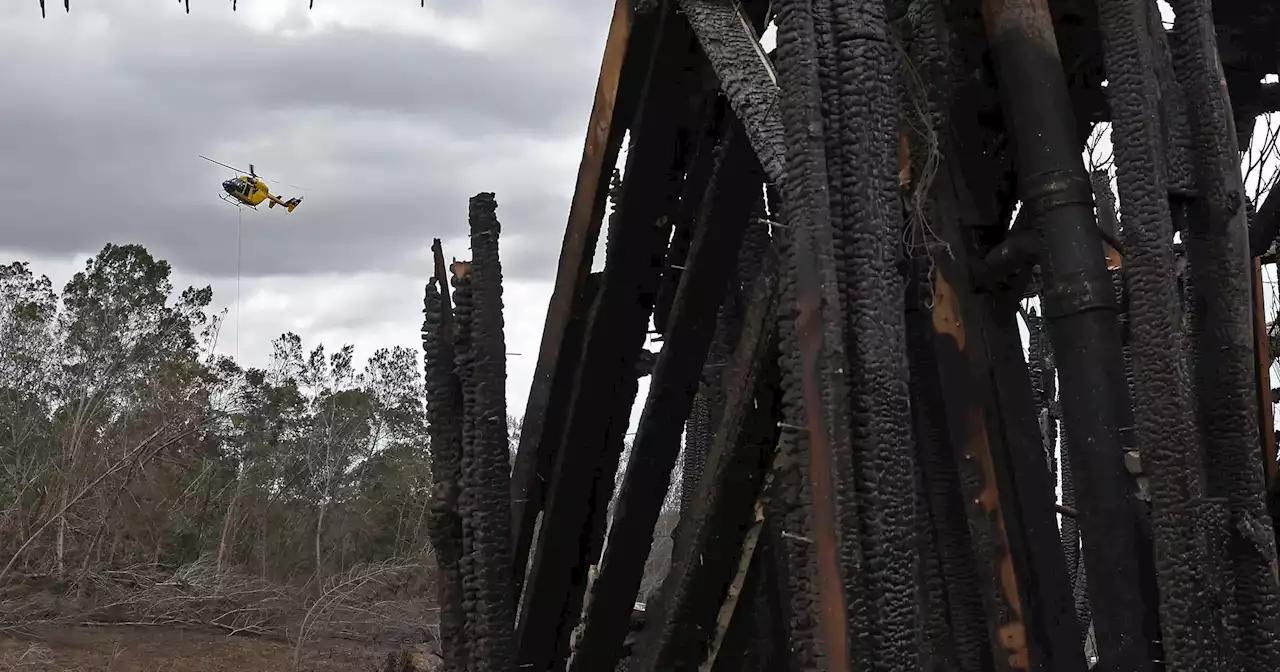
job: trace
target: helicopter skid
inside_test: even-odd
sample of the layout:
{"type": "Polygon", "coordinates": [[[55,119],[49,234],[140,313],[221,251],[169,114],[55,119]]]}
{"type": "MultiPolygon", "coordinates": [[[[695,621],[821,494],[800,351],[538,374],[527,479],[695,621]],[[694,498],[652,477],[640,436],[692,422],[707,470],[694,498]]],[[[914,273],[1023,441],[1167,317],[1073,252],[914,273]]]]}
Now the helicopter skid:
{"type": "Polygon", "coordinates": [[[256,211],[257,207],[243,202],[239,200],[224,194],[219,194],[218,197],[222,200],[238,208],[248,208],[256,211]]]}

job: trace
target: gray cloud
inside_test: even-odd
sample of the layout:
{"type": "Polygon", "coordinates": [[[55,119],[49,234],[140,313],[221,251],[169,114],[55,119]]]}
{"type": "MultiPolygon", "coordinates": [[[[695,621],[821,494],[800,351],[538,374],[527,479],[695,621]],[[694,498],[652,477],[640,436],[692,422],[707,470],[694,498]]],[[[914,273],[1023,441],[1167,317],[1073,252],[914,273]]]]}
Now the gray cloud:
{"type": "MultiPolygon", "coordinates": [[[[309,188],[304,205],[291,215],[264,210],[244,213],[243,269],[246,276],[356,272],[364,270],[417,270],[430,238],[464,235],[467,198],[479,191],[496,191],[504,224],[504,266],[512,278],[551,278],[612,3],[554,0],[537,3],[536,30],[520,30],[519,21],[508,21],[489,38],[490,49],[459,48],[428,36],[349,26],[291,35],[254,30],[225,9],[208,6],[187,17],[154,11],[153,2],[122,0],[95,7],[77,7],[63,19],[9,14],[0,19],[0,88],[0,198],[5,203],[2,246],[45,256],[94,251],[106,242],[142,242],[183,271],[221,278],[235,272],[235,210],[214,199],[226,171],[196,158],[200,152],[241,167],[253,161],[263,175],[309,188]]],[[[435,12],[452,19],[494,16],[495,9],[530,12],[528,3],[434,0],[435,12]]],[[[410,0],[363,0],[366,15],[404,4],[410,0]]],[[[280,26],[306,26],[305,12],[294,12],[280,26]]]]}

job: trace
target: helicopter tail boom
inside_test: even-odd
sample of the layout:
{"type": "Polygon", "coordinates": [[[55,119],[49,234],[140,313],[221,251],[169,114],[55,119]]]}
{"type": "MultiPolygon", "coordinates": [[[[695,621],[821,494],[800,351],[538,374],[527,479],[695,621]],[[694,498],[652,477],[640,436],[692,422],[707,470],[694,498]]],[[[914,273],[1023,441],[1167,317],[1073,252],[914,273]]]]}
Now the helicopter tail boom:
{"type": "Polygon", "coordinates": [[[295,197],[285,201],[273,196],[269,196],[269,208],[273,208],[278,204],[286,208],[288,213],[292,213],[297,206],[302,202],[302,197],[295,197]]]}

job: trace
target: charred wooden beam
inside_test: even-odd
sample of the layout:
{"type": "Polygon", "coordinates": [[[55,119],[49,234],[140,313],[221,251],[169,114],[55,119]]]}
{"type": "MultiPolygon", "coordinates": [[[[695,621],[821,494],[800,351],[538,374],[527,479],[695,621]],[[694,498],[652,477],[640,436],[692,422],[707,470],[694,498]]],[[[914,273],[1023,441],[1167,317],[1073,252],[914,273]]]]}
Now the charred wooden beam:
{"type": "MultiPolygon", "coordinates": [[[[778,493],[770,499],[766,517],[775,522],[768,545],[773,552],[773,562],[779,594],[779,623],[788,643],[788,669],[813,669],[825,659],[818,570],[810,458],[810,443],[806,435],[797,320],[799,313],[796,284],[793,273],[783,273],[781,285],[782,303],[780,307],[778,360],[781,382],[781,417],[776,480],[778,493]]],[[[780,259],[791,259],[791,236],[783,229],[776,237],[780,259]]]]}
{"type": "MultiPolygon", "coordinates": [[[[1036,424],[1032,393],[1008,299],[1030,275],[1027,270],[1041,239],[1031,209],[1023,208],[1006,239],[1019,237],[1032,243],[1008,258],[995,283],[990,270],[1000,265],[997,250],[985,251],[984,262],[975,264],[974,257],[982,253],[983,231],[1000,210],[979,176],[997,169],[1005,159],[957,142],[982,131],[972,127],[971,97],[958,95],[950,86],[956,45],[964,40],[954,20],[959,7],[924,2],[930,10],[917,15],[910,52],[932,83],[926,86],[931,135],[918,130],[908,135],[913,172],[925,177],[913,190],[928,190],[925,198],[908,199],[915,218],[929,220],[945,247],[933,250],[923,267],[935,275],[918,279],[933,286],[923,297],[932,310],[913,316],[933,338],[930,345],[913,341],[912,372],[920,465],[934,520],[956,529],[939,529],[939,562],[947,581],[956,666],[962,669],[1017,669],[1016,665],[1076,669],[1083,664],[1080,630],[1072,627],[1065,564],[1056,549],[1057,538],[1046,452],[1036,424]],[[935,175],[927,166],[935,151],[943,157],[935,175]],[[959,522],[966,514],[947,497],[962,497],[970,523],[959,522]],[[980,590],[987,606],[986,619],[972,615],[983,607],[975,592],[980,590]],[[955,548],[972,536],[973,550],[955,548]],[[1002,325],[996,318],[1002,311],[1009,319],[1002,325]],[[1021,397],[1006,410],[1009,397],[1021,397]],[[990,286],[977,289],[984,277],[990,286]]],[[[1039,390],[1051,398],[1053,381],[1046,375],[1039,390]]]]}
{"type": "Polygon", "coordinates": [[[909,374],[906,358],[903,278],[899,266],[905,227],[900,195],[904,176],[901,134],[904,123],[900,79],[903,68],[883,0],[835,0],[815,3],[818,75],[827,178],[825,193],[829,205],[832,246],[819,254],[829,255],[835,272],[845,356],[821,363],[844,382],[848,407],[837,410],[832,419],[840,425],[831,445],[833,463],[824,477],[831,482],[837,503],[844,596],[850,620],[850,654],[860,667],[905,672],[919,669],[917,572],[920,561],[915,530],[915,454],[909,403],[909,374]],[[847,436],[848,448],[835,439],[841,432],[847,436]]]}
{"type": "Polygon", "coordinates": [[[433,240],[432,248],[434,273],[431,282],[436,284],[442,300],[442,312],[445,322],[451,326],[446,326],[444,332],[447,336],[451,330],[452,314],[452,307],[448,295],[449,288],[448,271],[445,263],[441,240],[437,238],[433,240]]]}
{"type": "Polygon", "coordinates": [[[780,612],[766,594],[773,575],[769,573],[772,555],[766,548],[770,534],[763,510],[757,509],[759,513],[755,523],[748,529],[734,579],[716,617],[716,628],[706,658],[699,667],[699,672],[770,672],[781,668],[779,654],[787,651],[787,642],[783,640],[779,643],[778,631],[772,627],[773,620],[780,612]]]}
{"type": "Polygon", "coordinates": [[[705,386],[700,386],[685,427],[685,441],[681,475],[681,488],[680,511],[681,519],[694,506],[697,490],[697,486],[706,466],[706,459],[711,447],[713,436],[712,431],[710,403],[705,386]]]}
{"type": "Polygon", "coordinates": [[[845,594],[845,572],[841,562],[841,513],[833,480],[837,450],[849,444],[848,416],[849,396],[845,374],[844,318],[833,251],[835,239],[827,193],[829,182],[823,134],[823,111],[818,64],[817,24],[828,19],[809,2],[786,0],[779,4],[777,16],[777,65],[781,87],[779,105],[784,129],[787,181],[780,188],[787,226],[784,262],[790,271],[784,281],[784,300],[797,311],[784,316],[783,338],[784,414],[799,429],[784,435],[784,450],[799,448],[807,450],[806,483],[792,485],[786,533],[796,534],[788,525],[807,504],[811,520],[805,526],[814,549],[802,544],[783,544],[792,601],[790,610],[792,636],[800,641],[797,653],[804,665],[814,665],[819,658],[830,672],[850,671],[850,623],[845,594]]]}
{"type": "Polygon", "coordinates": [[[763,197],[756,199],[749,224],[739,251],[734,273],[718,313],[713,342],[703,367],[699,392],[686,427],[686,443],[682,468],[682,513],[695,495],[716,428],[719,426],[726,402],[724,380],[731,356],[741,336],[750,289],[763,271],[766,258],[775,253],[767,225],[759,218],[763,213],[763,197]]]}
{"type": "MultiPolygon", "coordinates": [[[[927,590],[931,610],[944,613],[924,615],[944,620],[946,631],[942,642],[931,642],[935,654],[960,672],[981,672],[1008,669],[1006,661],[997,667],[987,622],[1010,623],[1005,604],[1021,605],[1021,596],[1014,592],[1007,602],[1002,598],[1003,590],[990,560],[991,550],[992,536],[996,529],[988,516],[977,516],[972,524],[967,517],[973,498],[962,488],[960,446],[954,442],[948,418],[943,373],[936,339],[934,314],[920,300],[907,305],[908,342],[913,391],[911,406],[914,419],[922,501],[933,533],[924,543],[933,549],[942,583],[942,595],[927,590]]],[[[929,297],[932,264],[919,264],[917,277],[921,284],[910,284],[908,296],[929,297]]]]}
{"type": "Polygon", "coordinates": [[[741,2],[729,3],[716,0],[679,0],[679,6],[688,19],[721,82],[721,86],[736,116],[741,120],[759,161],[772,183],[781,185],[785,179],[784,164],[783,132],[777,104],[778,89],[777,74],[759,41],[764,19],[763,12],[754,20],[748,16],[746,9],[741,2]]]}
{"type": "MultiPolygon", "coordinates": [[[[581,567],[591,568],[599,561],[608,524],[610,502],[614,495],[615,479],[630,427],[627,422],[611,422],[600,456],[601,463],[591,477],[592,485],[590,516],[587,529],[579,538],[575,557],[580,559],[581,567]]],[[[581,616],[583,598],[589,582],[580,571],[575,573],[569,592],[564,600],[564,609],[560,622],[560,630],[571,631],[577,627],[581,616]]],[[[638,368],[633,375],[623,378],[618,384],[611,417],[629,419],[637,397],[641,372],[638,368]]],[[[573,641],[557,642],[556,661],[567,661],[573,647],[573,641]]],[[[641,350],[641,358],[653,354],[646,350],[641,350]]]]}
{"type": "MultiPolygon", "coordinates": [[[[1193,392],[1187,371],[1187,351],[1178,268],[1179,252],[1171,238],[1180,230],[1186,243],[1186,200],[1193,189],[1187,153],[1191,143],[1182,92],[1174,77],[1164,31],[1154,2],[1146,3],[1146,17],[1126,3],[1108,2],[1103,5],[1108,65],[1115,83],[1111,92],[1117,116],[1113,128],[1120,194],[1132,214],[1126,214],[1124,233],[1132,254],[1124,261],[1130,308],[1128,317],[1132,357],[1136,439],[1150,500],[1156,570],[1160,592],[1159,608],[1161,643],[1169,669],[1217,669],[1221,639],[1212,634],[1211,585],[1217,581],[1205,555],[1203,475],[1192,406],[1193,392]],[[1161,117],[1162,129],[1149,124],[1153,108],[1161,117]]],[[[1106,569],[1090,566],[1089,579],[1106,569]]]]}
{"type": "Polygon", "coordinates": [[[1172,4],[1177,16],[1171,41],[1174,67],[1186,99],[1193,147],[1190,159],[1197,193],[1185,238],[1195,310],[1193,322],[1194,363],[1200,428],[1204,436],[1208,494],[1226,504],[1216,517],[1228,527],[1210,532],[1222,536],[1234,583],[1235,614],[1226,615],[1226,634],[1236,639],[1223,648],[1231,668],[1249,672],[1280,668],[1280,579],[1276,572],[1276,543],[1269,514],[1263,500],[1265,474],[1258,445],[1258,399],[1255,389],[1254,319],[1249,309],[1252,280],[1245,197],[1230,97],[1226,89],[1209,0],[1174,0],[1172,4]]]}
{"type": "MultiPolygon", "coordinates": [[[[976,216],[958,161],[944,161],[933,189],[933,211],[941,218],[934,224],[953,255],[938,254],[931,285],[931,321],[937,385],[942,390],[939,411],[945,415],[945,434],[938,438],[954,449],[983,600],[985,606],[991,659],[995,670],[1084,670],[1084,659],[1074,617],[1064,622],[1063,613],[1070,614],[1072,604],[1052,513],[1052,491],[1039,432],[1030,413],[1031,400],[1030,380],[1023,370],[1022,383],[1027,389],[1009,390],[1017,382],[1009,353],[1004,351],[1008,325],[996,324],[989,300],[972,291],[968,274],[964,219],[976,216]],[[1001,406],[1018,393],[1026,399],[1023,417],[1013,417],[1001,406]]],[[[957,554],[952,564],[963,572],[965,557],[957,554]]],[[[1021,362],[1021,344],[1016,353],[1021,362]]]]}
{"type": "Polygon", "coordinates": [[[579,350],[565,339],[574,314],[583,312],[582,288],[589,274],[606,205],[606,195],[625,132],[632,122],[647,76],[656,38],[656,17],[634,14],[632,0],[616,0],[603,58],[557,272],[521,430],[521,438],[513,470],[511,495],[514,545],[514,584],[518,595],[537,519],[545,503],[547,483],[551,480],[556,450],[563,435],[579,350]]]}
{"type": "Polygon", "coordinates": [[[712,172],[727,110],[723,102],[718,99],[708,106],[706,123],[701,126],[691,151],[689,167],[682,190],[679,207],[675,220],[671,242],[664,263],[663,275],[659,287],[654,310],[654,326],[660,334],[667,334],[670,313],[685,265],[699,216],[703,208],[703,201],[712,172]]]}
{"type": "MultiPolygon", "coordinates": [[[[1061,545],[1054,492],[1055,478],[1049,467],[1051,455],[1046,453],[1036,418],[1028,372],[1025,363],[1015,312],[1008,306],[1014,298],[1007,295],[985,304],[983,324],[991,326],[986,338],[999,408],[1000,423],[1005,434],[1002,446],[1006,453],[999,462],[1008,466],[996,472],[1017,505],[1010,508],[1006,520],[1017,531],[1012,538],[1016,570],[1027,578],[1026,608],[1029,621],[1030,640],[1035,643],[1032,660],[1037,669],[1079,669],[1078,662],[1083,659],[1081,644],[1084,633],[1078,626],[1076,604],[1061,545]]],[[[1147,571],[1151,556],[1136,555],[1125,569],[1133,568],[1142,597],[1154,604],[1154,582],[1148,587],[1142,580],[1151,578],[1147,571]]],[[[1157,653],[1154,628],[1142,644],[1153,656],[1157,653]]],[[[1138,549],[1149,553],[1149,539],[1141,527],[1132,533],[1148,544],[1138,549]]]]}
{"type": "Polygon", "coordinates": [[[755,540],[745,549],[754,526],[757,540],[763,517],[763,503],[754,507],[760,518],[753,524],[753,510],[767,466],[773,455],[772,403],[757,403],[772,392],[760,383],[775,321],[777,298],[776,269],[770,268],[756,283],[741,337],[731,359],[725,387],[726,403],[692,507],[681,519],[676,530],[675,554],[663,585],[660,609],[647,623],[645,646],[628,668],[635,671],[693,669],[711,653],[706,648],[716,634],[718,612],[734,581],[754,555],[755,540]],[[764,417],[765,438],[751,432],[752,416],[764,417]]]}
{"type": "MultiPolygon", "coordinates": [[[[788,638],[785,623],[786,610],[781,601],[782,593],[776,561],[777,555],[772,546],[776,543],[778,518],[768,518],[768,512],[776,510],[772,501],[783,493],[778,477],[783,470],[774,467],[783,459],[780,451],[775,451],[762,494],[767,493],[767,497],[757,499],[756,520],[743,543],[744,555],[754,542],[754,556],[749,567],[745,565],[745,557],[739,559],[738,573],[730,587],[731,594],[742,579],[742,590],[735,605],[728,595],[721,605],[716,621],[717,629],[710,651],[700,667],[700,672],[771,672],[788,667],[794,643],[788,638]],[[758,535],[753,543],[751,535],[758,535]]],[[[769,420],[767,431],[758,433],[760,437],[770,436],[769,445],[777,445],[781,399],[778,393],[778,375],[777,338],[768,355],[767,381],[763,382],[771,392],[766,399],[757,399],[758,404],[771,403],[771,413],[753,415],[760,420],[769,420]]]]}
{"type": "Polygon", "coordinates": [[[564,439],[556,460],[518,627],[520,664],[542,669],[558,667],[557,652],[563,650],[573,624],[560,617],[573,608],[565,603],[578,591],[573,587],[585,581],[592,558],[582,557],[582,550],[593,547],[579,542],[589,528],[597,474],[602,464],[616,463],[617,456],[605,454],[614,417],[600,408],[614,409],[628,378],[632,379],[644,340],[666,242],[659,236],[663,219],[673,216],[684,171],[676,139],[689,122],[686,114],[673,114],[672,109],[685,109],[688,97],[701,91],[691,77],[700,54],[685,21],[660,8],[659,35],[646,78],[644,104],[635,121],[624,177],[622,202],[610,227],[603,281],[583,346],[578,378],[573,384],[564,439]]]}
{"type": "Polygon", "coordinates": [[[760,190],[764,178],[740,123],[735,118],[722,139],[720,155],[705,200],[706,204],[674,304],[668,335],[658,359],[617,502],[604,555],[584,613],[582,636],[568,667],[571,672],[613,669],[617,663],[632,604],[640,584],[647,552],[666,491],[654,484],[668,483],[679,448],[679,438],[692,404],[698,378],[714,334],[716,310],[724,296],[750,216],[752,190],[760,190]]]}

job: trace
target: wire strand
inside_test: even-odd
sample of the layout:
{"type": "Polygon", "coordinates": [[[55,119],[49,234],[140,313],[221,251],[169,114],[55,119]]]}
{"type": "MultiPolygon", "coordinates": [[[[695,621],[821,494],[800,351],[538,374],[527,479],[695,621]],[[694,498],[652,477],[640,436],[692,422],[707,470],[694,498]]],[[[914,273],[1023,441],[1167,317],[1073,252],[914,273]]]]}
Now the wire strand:
{"type": "Polygon", "coordinates": [[[236,281],[236,300],[235,315],[236,325],[234,345],[234,360],[239,364],[239,348],[241,325],[241,280],[242,258],[242,228],[243,208],[237,208],[237,232],[236,236],[237,242],[236,281]]]}

